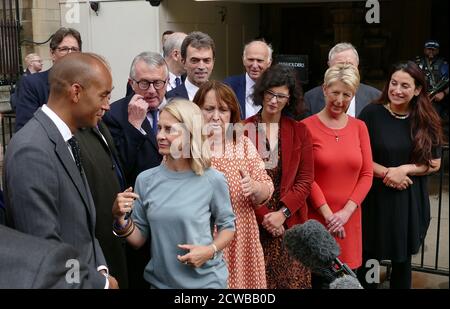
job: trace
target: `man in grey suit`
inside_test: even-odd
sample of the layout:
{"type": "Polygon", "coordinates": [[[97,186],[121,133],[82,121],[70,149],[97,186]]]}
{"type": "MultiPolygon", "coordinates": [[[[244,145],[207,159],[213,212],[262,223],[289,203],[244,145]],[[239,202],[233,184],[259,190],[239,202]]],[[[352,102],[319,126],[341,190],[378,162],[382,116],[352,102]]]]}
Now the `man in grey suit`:
{"type": "MultiPolygon", "coordinates": [[[[359,63],[359,57],[357,51],[353,45],[349,43],[337,43],[330,51],[328,57],[328,66],[330,67],[337,64],[344,63],[348,63],[358,67],[359,63]]],[[[347,111],[347,114],[354,117],[357,117],[361,111],[366,105],[375,100],[380,96],[381,92],[375,88],[361,83],[354,98],[352,100],[347,111]]],[[[323,90],[322,86],[318,86],[305,93],[304,98],[306,113],[306,117],[317,113],[323,109],[325,105],[323,90]]]]}
{"type": "Polygon", "coordinates": [[[95,236],[95,208],[80,158],[78,143],[73,136],[78,129],[86,127],[95,127],[105,111],[109,109],[109,99],[112,88],[112,78],[109,69],[99,56],[92,54],[74,53],[66,56],[55,63],[49,75],[50,91],[48,102],[34,114],[33,118],[12,138],[5,155],[5,198],[8,223],[17,230],[43,238],[70,244],[78,251],[80,263],[86,265],[92,273],[92,287],[97,288],[117,288],[117,282],[113,277],[108,275],[108,271],[102,250],[95,236]]]}

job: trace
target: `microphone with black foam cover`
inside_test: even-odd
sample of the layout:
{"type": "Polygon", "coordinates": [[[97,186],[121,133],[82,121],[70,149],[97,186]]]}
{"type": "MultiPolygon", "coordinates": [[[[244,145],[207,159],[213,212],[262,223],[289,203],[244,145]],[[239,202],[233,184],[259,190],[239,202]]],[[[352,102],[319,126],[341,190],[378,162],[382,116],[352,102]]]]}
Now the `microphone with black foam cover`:
{"type": "Polygon", "coordinates": [[[302,224],[296,225],[285,232],[284,241],[290,255],[299,261],[313,272],[327,279],[331,282],[343,274],[352,276],[356,278],[355,273],[345,264],[338,259],[340,253],[340,249],[334,238],[321,223],[316,220],[311,219],[302,224]]]}

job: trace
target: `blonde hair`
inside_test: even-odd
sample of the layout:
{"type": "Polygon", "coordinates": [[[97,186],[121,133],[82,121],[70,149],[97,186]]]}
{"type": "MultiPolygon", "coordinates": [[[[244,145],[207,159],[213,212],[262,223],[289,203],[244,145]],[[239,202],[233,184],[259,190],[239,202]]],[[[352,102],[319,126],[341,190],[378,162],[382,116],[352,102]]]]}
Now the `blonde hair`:
{"type": "Polygon", "coordinates": [[[328,69],[325,73],[324,78],[324,86],[328,87],[335,82],[339,81],[350,87],[355,94],[360,84],[360,76],[357,68],[350,64],[336,64],[328,69]]]}
{"type": "Polygon", "coordinates": [[[178,120],[190,134],[190,165],[192,170],[198,175],[202,175],[206,169],[208,169],[211,165],[211,157],[209,149],[209,144],[206,136],[202,134],[203,122],[203,117],[200,108],[195,104],[187,100],[177,98],[172,100],[166,105],[163,107],[162,111],[166,111],[178,120]]]}

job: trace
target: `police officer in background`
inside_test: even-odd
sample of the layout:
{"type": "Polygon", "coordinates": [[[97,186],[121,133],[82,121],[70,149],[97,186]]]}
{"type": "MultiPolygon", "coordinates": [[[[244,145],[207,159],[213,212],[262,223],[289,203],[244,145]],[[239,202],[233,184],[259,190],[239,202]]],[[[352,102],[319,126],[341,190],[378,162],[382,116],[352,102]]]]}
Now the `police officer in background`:
{"type": "Polygon", "coordinates": [[[428,84],[428,92],[429,92],[435,108],[443,121],[443,128],[447,137],[448,137],[448,98],[449,88],[448,84],[449,74],[449,69],[448,62],[444,60],[444,58],[438,56],[440,45],[436,40],[427,40],[424,45],[424,56],[416,58],[416,62],[424,73],[428,84]]]}

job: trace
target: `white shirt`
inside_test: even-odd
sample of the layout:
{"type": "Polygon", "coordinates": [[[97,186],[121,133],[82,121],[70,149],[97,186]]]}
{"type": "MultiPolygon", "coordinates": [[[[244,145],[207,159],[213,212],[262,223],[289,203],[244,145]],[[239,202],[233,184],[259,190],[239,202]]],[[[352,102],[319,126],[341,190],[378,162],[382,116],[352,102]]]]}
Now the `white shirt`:
{"type": "MultiPolygon", "coordinates": [[[[62,136],[73,158],[75,162],[75,160],[73,156],[72,150],[70,146],[67,141],[73,137],[73,135],[66,123],[53,111],[45,104],[42,107],[42,111],[47,115],[56,126],[58,130],[62,136]]],[[[108,273],[108,269],[105,265],[101,265],[97,267],[97,271],[104,270],[108,273]]],[[[107,278],[104,279],[106,279],[106,283],[104,288],[107,289],[109,288],[109,282],[107,278]]]]}
{"type": "Polygon", "coordinates": [[[175,79],[178,78],[179,78],[181,84],[182,82],[181,76],[177,76],[174,74],[170,72],[169,73],[169,80],[167,84],[167,91],[169,91],[175,88],[176,88],[176,84],[175,79]]]}
{"type": "Polygon", "coordinates": [[[348,114],[346,115],[349,115],[353,117],[355,117],[356,113],[356,104],[355,97],[354,95],[350,103],[350,104],[346,113],[348,114]]]}
{"type": "MultiPolygon", "coordinates": [[[[160,112],[167,103],[167,101],[165,97],[164,96],[163,100],[158,107],[158,111],[156,115],[157,115],[158,119],[157,119],[159,122],[159,114],[160,112]]],[[[146,116],[148,121],[149,121],[151,127],[153,128],[153,117],[151,112],[148,112],[146,116]]],[[[147,132],[141,127],[139,131],[144,135],[147,135],[148,132],[147,132]]]]}
{"type": "Polygon", "coordinates": [[[190,101],[193,101],[193,99],[199,88],[190,82],[188,78],[186,78],[184,84],[186,88],[188,95],[190,101]]]}
{"type": "Polygon", "coordinates": [[[249,76],[247,72],[245,75],[246,80],[245,103],[246,113],[245,117],[248,118],[256,114],[261,108],[261,106],[254,105],[252,95],[253,95],[255,82],[249,76]]]}
{"type": "Polygon", "coordinates": [[[75,161],[72,151],[72,147],[68,144],[68,140],[72,138],[74,136],[73,135],[66,123],[53,111],[45,104],[42,107],[42,111],[49,117],[56,126],[58,130],[62,136],[69,150],[73,160],[75,161]]]}

